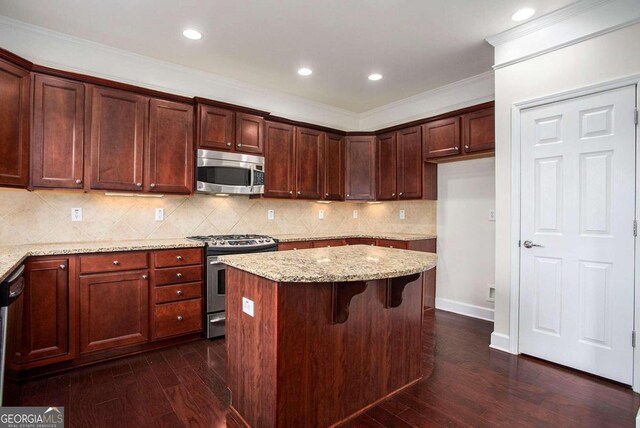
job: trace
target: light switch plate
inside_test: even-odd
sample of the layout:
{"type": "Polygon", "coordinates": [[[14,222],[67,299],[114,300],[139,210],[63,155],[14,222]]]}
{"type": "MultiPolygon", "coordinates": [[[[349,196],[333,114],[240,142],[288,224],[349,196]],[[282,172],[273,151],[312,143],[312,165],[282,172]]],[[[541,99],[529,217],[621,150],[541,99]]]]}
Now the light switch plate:
{"type": "Polygon", "coordinates": [[[158,221],[163,221],[164,219],[164,208],[156,208],[155,211],[155,220],[158,221]]]}
{"type": "Polygon", "coordinates": [[[252,317],[254,317],[254,302],[251,300],[245,297],[242,298],[243,312],[245,313],[252,317]]]}
{"type": "Polygon", "coordinates": [[[359,214],[358,211],[359,210],[353,210],[353,219],[357,219],[359,214]]]}
{"type": "Polygon", "coordinates": [[[71,211],[71,221],[82,221],[83,217],[82,212],[82,208],[72,208],[71,211]]]}
{"type": "Polygon", "coordinates": [[[489,212],[488,221],[496,221],[496,213],[494,209],[490,209],[489,212]]]}
{"type": "Polygon", "coordinates": [[[324,218],[324,209],[323,211],[322,209],[318,211],[318,219],[323,220],[324,218]]]}
{"type": "Polygon", "coordinates": [[[267,216],[268,220],[274,220],[275,214],[274,210],[273,209],[269,209],[267,212],[267,216]]]}
{"type": "Polygon", "coordinates": [[[405,209],[404,211],[403,209],[399,211],[399,218],[402,220],[406,219],[405,218],[405,209]]]}

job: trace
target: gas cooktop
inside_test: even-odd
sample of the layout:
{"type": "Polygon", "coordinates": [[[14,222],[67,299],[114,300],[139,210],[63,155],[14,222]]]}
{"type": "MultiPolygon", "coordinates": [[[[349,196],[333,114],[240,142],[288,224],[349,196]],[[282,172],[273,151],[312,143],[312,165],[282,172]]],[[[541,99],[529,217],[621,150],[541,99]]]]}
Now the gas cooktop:
{"type": "Polygon", "coordinates": [[[188,239],[204,242],[207,246],[212,247],[260,247],[276,244],[278,242],[269,236],[257,235],[252,235],[246,234],[244,235],[201,235],[188,237],[188,239]]]}

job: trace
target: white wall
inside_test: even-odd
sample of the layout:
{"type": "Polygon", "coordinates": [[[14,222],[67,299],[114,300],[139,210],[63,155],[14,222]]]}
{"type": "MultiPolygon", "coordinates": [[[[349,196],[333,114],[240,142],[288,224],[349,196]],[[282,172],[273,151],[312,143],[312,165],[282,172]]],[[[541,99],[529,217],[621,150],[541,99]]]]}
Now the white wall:
{"type": "Polygon", "coordinates": [[[640,24],[636,24],[527,60],[495,70],[496,108],[496,207],[497,211],[496,234],[496,294],[494,336],[491,341],[494,346],[509,350],[511,258],[511,251],[517,244],[511,241],[510,237],[512,225],[511,212],[512,196],[511,155],[511,110],[514,103],[533,99],[612,80],[640,73],[640,24]]]}
{"type": "Polygon", "coordinates": [[[493,303],[487,301],[489,284],[494,284],[495,254],[495,222],[489,220],[489,211],[495,209],[495,176],[494,157],[460,162],[438,164],[437,245],[438,260],[436,294],[436,307],[447,310],[485,319],[493,320],[493,303]]]}

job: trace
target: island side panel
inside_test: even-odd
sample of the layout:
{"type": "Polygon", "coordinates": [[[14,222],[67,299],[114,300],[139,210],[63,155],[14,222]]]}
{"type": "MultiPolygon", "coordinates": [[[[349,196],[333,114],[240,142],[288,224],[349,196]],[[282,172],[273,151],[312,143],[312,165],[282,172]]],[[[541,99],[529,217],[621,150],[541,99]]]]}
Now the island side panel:
{"type": "MultiPolygon", "coordinates": [[[[436,268],[433,268],[423,273],[424,304],[424,310],[430,310],[435,309],[436,285],[436,268]]],[[[436,253],[437,245],[437,239],[428,239],[424,240],[409,241],[407,249],[416,251],[436,253]]]]}
{"type": "Polygon", "coordinates": [[[227,383],[231,392],[232,406],[251,427],[266,427],[275,426],[276,414],[276,313],[277,283],[228,266],[226,270],[227,280],[226,299],[227,327],[226,341],[227,347],[227,383]],[[242,304],[243,296],[254,302],[254,316],[243,313],[242,304]]]}
{"type": "Polygon", "coordinates": [[[277,306],[278,390],[277,402],[278,408],[277,427],[325,427],[343,420],[421,377],[422,287],[422,276],[406,286],[400,307],[384,309],[387,280],[369,281],[366,290],[351,300],[348,320],[342,324],[332,324],[331,283],[283,283],[278,288],[277,306]]]}

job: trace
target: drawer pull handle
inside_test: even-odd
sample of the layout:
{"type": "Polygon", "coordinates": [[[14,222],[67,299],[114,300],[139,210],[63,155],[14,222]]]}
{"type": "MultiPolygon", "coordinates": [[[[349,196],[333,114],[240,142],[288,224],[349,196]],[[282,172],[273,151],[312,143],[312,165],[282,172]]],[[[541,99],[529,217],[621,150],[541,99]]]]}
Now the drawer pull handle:
{"type": "Polygon", "coordinates": [[[179,316],[181,315],[177,316],[177,320],[179,321],[183,321],[184,317],[183,319],[183,316],[179,316]]]}
{"type": "Polygon", "coordinates": [[[175,293],[179,296],[182,296],[184,294],[182,290],[179,290],[175,293]]]}
{"type": "Polygon", "coordinates": [[[115,260],[113,261],[113,265],[117,266],[121,263],[119,261],[115,260]]]}
{"type": "Polygon", "coordinates": [[[182,261],[183,259],[183,257],[179,255],[175,258],[179,261],[182,261]]]}
{"type": "Polygon", "coordinates": [[[143,276],[142,274],[142,278],[145,280],[149,279],[148,278],[148,275],[144,274],[143,276]]]}
{"type": "Polygon", "coordinates": [[[178,273],[176,274],[177,278],[182,278],[183,276],[183,274],[182,273],[178,273]]]}

